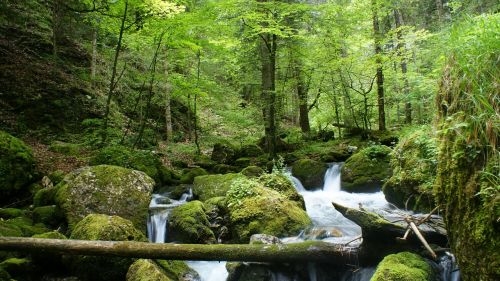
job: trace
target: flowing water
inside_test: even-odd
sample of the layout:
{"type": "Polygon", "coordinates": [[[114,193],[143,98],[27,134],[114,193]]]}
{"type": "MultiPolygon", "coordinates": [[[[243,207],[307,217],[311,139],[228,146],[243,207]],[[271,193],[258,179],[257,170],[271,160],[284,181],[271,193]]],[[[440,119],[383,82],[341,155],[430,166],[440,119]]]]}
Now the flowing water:
{"type": "MultiPolygon", "coordinates": [[[[385,199],[384,194],[380,191],[372,193],[350,193],[341,190],[341,163],[333,163],[325,173],[324,186],[314,190],[306,190],[298,179],[289,174],[290,178],[298,192],[303,196],[307,212],[313,223],[312,227],[301,232],[298,236],[281,238],[284,243],[294,243],[309,240],[321,240],[327,242],[342,244],[349,243],[350,247],[361,244],[361,239],[355,239],[361,236],[361,228],[357,225],[344,217],[332,207],[331,201],[352,208],[363,208],[368,211],[375,212],[389,219],[393,219],[398,216],[395,209],[385,199]]],[[[184,203],[192,198],[191,189],[190,192],[183,195],[180,200],[173,200],[164,195],[154,194],[150,206],[150,215],[148,219],[148,237],[151,242],[162,243],[166,242],[168,215],[172,209],[184,203]]],[[[225,281],[228,274],[225,267],[227,262],[199,261],[188,261],[188,265],[199,273],[202,281],[225,281]]],[[[439,266],[442,280],[447,281],[461,281],[452,254],[441,257],[439,266]]],[[[347,272],[340,281],[369,281],[375,270],[374,266],[367,268],[361,268],[352,272],[347,272]]],[[[308,264],[309,277],[310,281],[317,281],[315,264],[308,264]]],[[[289,279],[276,273],[273,279],[279,281],[289,279]]]]}

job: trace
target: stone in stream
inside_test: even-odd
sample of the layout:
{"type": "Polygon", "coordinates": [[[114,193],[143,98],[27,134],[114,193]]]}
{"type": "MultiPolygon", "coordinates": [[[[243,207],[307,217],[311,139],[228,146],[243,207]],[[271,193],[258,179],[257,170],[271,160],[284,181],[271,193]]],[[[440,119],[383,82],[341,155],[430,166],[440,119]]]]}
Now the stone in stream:
{"type": "MultiPolygon", "coordinates": [[[[111,216],[100,214],[92,214],[87,216],[76,225],[69,239],[86,240],[119,241],[132,241],[147,242],[146,238],[142,232],[135,228],[133,222],[117,216],[111,216]]],[[[76,256],[67,258],[70,267],[75,274],[80,278],[84,280],[124,280],[129,267],[135,260],[131,258],[111,257],[76,256]]]]}
{"type": "Polygon", "coordinates": [[[146,227],[146,219],[154,185],[154,180],[142,172],[111,165],[101,165],[97,166],[85,167],[68,174],[56,187],[58,190],[55,198],[57,203],[63,211],[68,222],[70,229],[73,229],[76,224],[86,216],[93,213],[97,213],[111,215],[117,215],[132,221],[137,228],[145,231],[146,227]]]}
{"type": "Polygon", "coordinates": [[[379,264],[374,275],[371,280],[374,281],[434,281],[439,280],[431,265],[424,259],[418,255],[408,252],[403,252],[386,256],[379,264]]]}
{"type": "Polygon", "coordinates": [[[205,212],[205,207],[201,201],[192,201],[177,207],[172,210],[169,216],[168,225],[168,240],[183,243],[198,243],[202,244],[207,243],[215,243],[215,236],[210,228],[210,224],[206,213],[205,212]]]}
{"type": "Polygon", "coordinates": [[[324,175],[328,168],[328,166],[324,163],[309,159],[301,159],[292,164],[292,175],[298,178],[301,182],[305,188],[309,190],[322,187],[324,183],[324,175]]]}

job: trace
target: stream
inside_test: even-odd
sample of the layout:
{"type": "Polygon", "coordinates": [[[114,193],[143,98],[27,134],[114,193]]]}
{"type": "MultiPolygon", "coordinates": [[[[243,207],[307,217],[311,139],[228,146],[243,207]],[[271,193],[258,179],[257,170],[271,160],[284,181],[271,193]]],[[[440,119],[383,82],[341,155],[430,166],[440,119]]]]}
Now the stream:
{"type": "MultiPolygon", "coordinates": [[[[319,189],[310,191],[305,189],[298,179],[288,174],[298,192],[303,196],[307,213],[314,224],[296,236],[281,238],[284,243],[294,243],[309,240],[321,240],[327,242],[339,244],[349,243],[350,246],[356,246],[361,243],[361,239],[355,239],[361,235],[361,228],[357,225],[344,217],[332,207],[331,202],[334,201],[347,207],[356,208],[362,207],[366,210],[380,214],[389,220],[393,220],[401,215],[401,211],[395,208],[387,202],[382,191],[370,193],[350,193],[341,190],[341,163],[332,163],[324,175],[324,186],[319,189]]],[[[148,237],[151,242],[158,243],[164,243],[168,234],[167,227],[168,215],[172,209],[192,199],[192,190],[185,194],[178,200],[173,200],[163,195],[154,194],[150,204],[150,215],[148,219],[148,237]]],[[[227,279],[226,262],[200,261],[188,261],[188,265],[200,274],[201,281],[223,281],[227,279]]],[[[441,273],[441,281],[460,281],[460,275],[452,254],[448,253],[440,258],[439,264],[435,264],[441,273]]],[[[340,281],[369,281],[375,270],[374,266],[350,272],[346,272],[340,281]]],[[[310,281],[316,281],[316,268],[314,264],[309,264],[308,268],[310,281]]],[[[275,281],[288,281],[288,278],[276,275],[275,281]]]]}

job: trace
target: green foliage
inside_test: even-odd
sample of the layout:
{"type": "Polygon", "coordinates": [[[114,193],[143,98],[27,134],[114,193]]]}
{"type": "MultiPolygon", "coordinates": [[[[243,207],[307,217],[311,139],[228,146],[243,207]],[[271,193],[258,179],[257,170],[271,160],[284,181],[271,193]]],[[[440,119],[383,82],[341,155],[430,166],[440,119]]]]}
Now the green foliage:
{"type": "Polygon", "coordinates": [[[259,183],[252,179],[244,177],[242,178],[238,178],[234,179],[231,183],[231,187],[228,191],[226,196],[227,198],[228,207],[239,206],[244,198],[253,197],[258,195],[256,189],[259,185],[259,183]]]}

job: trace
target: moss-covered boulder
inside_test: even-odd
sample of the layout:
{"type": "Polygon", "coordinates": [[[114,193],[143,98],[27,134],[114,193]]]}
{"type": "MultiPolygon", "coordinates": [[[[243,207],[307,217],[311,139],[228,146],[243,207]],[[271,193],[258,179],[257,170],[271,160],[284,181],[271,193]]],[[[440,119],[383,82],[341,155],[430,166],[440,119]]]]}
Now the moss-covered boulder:
{"type": "Polygon", "coordinates": [[[219,175],[209,175],[196,177],[194,181],[193,189],[193,193],[194,197],[202,201],[206,200],[213,197],[225,196],[227,192],[231,187],[232,181],[238,178],[242,178],[246,177],[242,174],[230,173],[229,174],[219,175]]]}
{"type": "Polygon", "coordinates": [[[277,191],[281,194],[285,196],[289,200],[297,202],[301,208],[305,209],[305,202],[302,196],[298,193],[293,184],[288,177],[282,174],[278,173],[272,173],[268,174],[264,174],[257,179],[263,185],[268,188],[277,191]]]}
{"type": "Polygon", "coordinates": [[[368,191],[380,187],[387,178],[391,175],[391,171],[389,163],[390,158],[389,154],[393,151],[389,147],[381,145],[373,145],[365,148],[352,155],[345,163],[342,167],[342,188],[347,191],[356,192],[368,191]]]}
{"type": "Polygon", "coordinates": [[[264,174],[265,172],[263,169],[257,166],[248,166],[241,171],[241,175],[242,174],[248,177],[258,177],[264,174]]]}
{"type": "Polygon", "coordinates": [[[292,168],[292,175],[298,178],[306,189],[315,189],[322,188],[324,183],[324,176],[326,171],[328,167],[325,163],[320,162],[310,159],[302,159],[293,163],[292,168]]]}
{"type": "Polygon", "coordinates": [[[0,203],[5,203],[10,201],[14,197],[27,193],[27,186],[33,181],[36,176],[35,163],[31,149],[19,139],[3,131],[0,131],[0,195],[0,203]]]}
{"type": "Polygon", "coordinates": [[[433,194],[433,184],[435,180],[437,164],[437,150],[435,137],[429,127],[425,127],[420,130],[415,131],[403,137],[391,154],[390,165],[392,169],[392,175],[385,183],[383,187],[383,191],[387,200],[392,203],[401,208],[407,208],[420,211],[429,211],[435,207],[435,200],[433,194]]]}
{"type": "Polygon", "coordinates": [[[374,275],[371,279],[371,281],[433,281],[437,280],[432,268],[428,262],[427,262],[421,257],[415,254],[408,252],[402,252],[397,254],[393,254],[385,257],[379,264],[374,275]]]}
{"type": "Polygon", "coordinates": [[[312,223],[307,214],[301,207],[299,203],[289,200],[286,196],[275,190],[266,187],[261,183],[256,180],[244,177],[233,181],[230,189],[227,193],[227,204],[229,212],[230,228],[232,238],[234,242],[243,243],[247,243],[253,234],[267,234],[280,237],[286,236],[296,235],[312,223]]]}
{"type": "MultiPolygon", "coordinates": [[[[87,216],[77,224],[71,234],[70,239],[87,240],[120,241],[137,241],[146,242],[147,240],[143,233],[134,227],[134,224],[130,221],[117,216],[111,216],[100,214],[92,214],[87,216]]],[[[69,263],[71,268],[78,277],[84,280],[124,280],[129,267],[135,260],[130,258],[108,257],[101,257],[81,256],[69,258],[69,263]]]]}
{"type": "Polygon", "coordinates": [[[156,264],[158,264],[161,268],[166,274],[167,276],[173,280],[186,281],[197,281],[201,279],[198,273],[187,265],[184,261],[170,260],[155,260],[156,264]]]}
{"type": "Polygon", "coordinates": [[[44,233],[49,231],[45,225],[40,223],[34,223],[30,218],[26,217],[17,217],[4,221],[0,221],[0,236],[16,236],[31,237],[32,235],[44,233]]]}
{"type": "Polygon", "coordinates": [[[150,151],[140,150],[135,150],[119,145],[115,145],[102,148],[102,149],[97,152],[90,162],[91,165],[100,165],[104,164],[109,165],[114,165],[132,169],[144,172],[149,176],[154,179],[157,184],[162,185],[173,184],[171,171],[164,167],[158,155],[150,151]]]}
{"type": "Polygon", "coordinates": [[[265,153],[258,145],[254,144],[248,144],[250,145],[245,145],[240,148],[238,155],[239,153],[239,157],[258,157],[264,154],[265,153]]]}
{"type": "Polygon", "coordinates": [[[23,236],[23,233],[19,227],[6,221],[4,221],[0,220],[0,237],[19,237],[23,236]]]}
{"type": "Polygon", "coordinates": [[[33,203],[35,207],[37,207],[56,204],[55,203],[55,197],[57,190],[54,186],[43,188],[42,188],[36,192],[33,198],[33,203]]]}
{"type": "Polygon", "coordinates": [[[238,167],[226,164],[218,164],[213,167],[212,171],[217,174],[224,174],[237,172],[242,168],[238,168],[238,167]]]}
{"type": "Polygon", "coordinates": [[[208,174],[208,172],[204,169],[200,167],[194,167],[196,168],[186,169],[181,177],[180,182],[183,184],[192,184],[195,178],[199,176],[209,175],[208,174]]]}
{"type": "Polygon", "coordinates": [[[215,243],[215,238],[214,234],[210,228],[210,224],[207,216],[205,212],[205,208],[202,202],[198,201],[192,201],[173,209],[169,216],[168,223],[168,240],[171,241],[186,243],[198,243],[202,244],[209,243],[215,243]]]}
{"type": "Polygon", "coordinates": [[[343,162],[347,160],[352,154],[352,149],[349,149],[349,146],[340,144],[326,151],[321,153],[319,157],[322,162],[343,162]]]}
{"type": "Polygon", "coordinates": [[[214,146],[211,157],[212,160],[218,163],[223,164],[230,164],[234,161],[237,154],[236,150],[231,144],[227,143],[216,143],[214,146]]]}
{"type": "Polygon", "coordinates": [[[140,229],[145,229],[146,219],[154,185],[154,180],[142,172],[128,169],[116,166],[104,165],[99,166],[85,167],[77,170],[67,175],[62,182],[57,185],[56,201],[63,211],[71,229],[82,219],[86,216],[93,213],[98,213],[110,215],[117,215],[130,220],[140,229]]]}
{"type": "Polygon", "coordinates": [[[28,215],[28,211],[20,209],[12,208],[0,208],[0,219],[9,219],[28,215]]]}
{"type": "Polygon", "coordinates": [[[61,210],[58,206],[54,205],[49,205],[51,206],[46,206],[38,207],[34,208],[32,214],[33,221],[36,223],[42,223],[48,226],[54,227],[54,228],[60,225],[64,222],[64,216],[61,210]]]}
{"type": "Polygon", "coordinates": [[[143,259],[139,259],[130,266],[126,275],[126,280],[129,281],[175,281],[169,278],[158,264],[157,264],[152,260],[143,259]]]}

